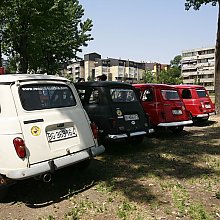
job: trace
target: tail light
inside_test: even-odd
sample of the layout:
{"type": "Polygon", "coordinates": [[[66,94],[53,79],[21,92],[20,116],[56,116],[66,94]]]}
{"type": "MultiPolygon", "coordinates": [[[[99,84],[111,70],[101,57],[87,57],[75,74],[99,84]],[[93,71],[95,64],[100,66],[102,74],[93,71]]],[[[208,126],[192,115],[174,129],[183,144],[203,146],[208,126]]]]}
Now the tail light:
{"type": "Polygon", "coordinates": [[[97,139],[99,135],[98,128],[96,124],[95,123],[91,123],[90,125],[95,139],[97,139]]]}
{"type": "Polygon", "coordinates": [[[116,118],[109,118],[109,121],[112,126],[112,128],[116,128],[116,118]]]}
{"type": "Polygon", "coordinates": [[[20,158],[24,158],[26,155],[25,144],[23,140],[24,139],[22,139],[18,137],[16,137],[13,141],[14,146],[17,154],[19,157],[20,158]]]}
{"type": "Polygon", "coordinates": [[[199,109],[202,113],[203,111],[203,106],[201,105],[199,105],[199,109]]]}
{"type": "Polygon", "coordinates": [[[203,102],[201,102],[201,103],[202,108],[206,107],[205,106],[203,102]]]}

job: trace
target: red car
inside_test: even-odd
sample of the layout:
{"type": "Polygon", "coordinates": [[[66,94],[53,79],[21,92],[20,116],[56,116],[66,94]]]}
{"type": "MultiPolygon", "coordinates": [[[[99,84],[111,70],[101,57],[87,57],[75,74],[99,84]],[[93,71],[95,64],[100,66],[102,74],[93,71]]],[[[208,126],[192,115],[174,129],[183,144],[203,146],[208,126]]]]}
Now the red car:
{"type": "Polygon", "coordinates": [[[181,132],[185,126],[194,123],[190,118],[189,112],[186,109],[184,104],[182,100],[179,96],[178,90],[171,86],[164,84],[132,84],[139,92],[140,97],[142,105],[145,111],[149,116],[151,124],[154,128],[159,127],[163,127],[168,128],[175,133],[181,132]]]}
{"type": "Polygon", "coordinates": [[[216,114],[215,110],[215,106],[211,99],[210,99],[209,95],[207,91],[203,86],[197,85],[175,85],[175,88],[179,89],[180,95],[184,102],[187,110],[189,111],[191,116],[194,122],[195,121],[208,120],[209,116],[214,115],[216,114]]]}

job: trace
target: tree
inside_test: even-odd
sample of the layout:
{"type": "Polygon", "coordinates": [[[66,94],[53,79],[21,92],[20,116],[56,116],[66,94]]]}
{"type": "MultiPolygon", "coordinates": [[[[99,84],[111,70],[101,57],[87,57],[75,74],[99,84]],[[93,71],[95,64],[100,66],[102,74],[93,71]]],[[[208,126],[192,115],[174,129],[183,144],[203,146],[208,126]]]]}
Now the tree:
{"type": "Polygon", "coordinates": [[[177,67],[174,66],[167,70],[166,71],[164,70],[160,72],[158,78],[157,83],[169,84],[173,85],[182,83],[181,70],[177,67]]]}
{"type": "Polygon", "coordinates": [[[173,84],[179,84],[183,82],[183,80],[181,76],[181,59],[182,59],[181,55],[176,55],[173,60],[170,61],[170,68],[166,69],[168,70],[163,70],[160,72],[156,74],[149,70],[145,71],[145,72],[143,75],[143,81],[146,83],[154,83],[173,84]]]}
{"type": "MultiPolygon", "coordinates": [[[[217,26],[217,36],[216,40],[215,57],[215,101],[216,113],[219,114],[220,112],[220,6],[219,9],[217,26]]],[[[195,10],[199,10],[201,6],[201,5],[210,3],[214,6],[216,6],[218,4],[219,7],[220,5],[220,0],[186,0],[185,7],[186,10],[188,10],[192,7],[195,10]]]]}
{"type": "Polygon", "coordinates": [[[10,57],[19,57],[19,72],[25,73],[29,70],[35,72],[39,70],[46,72],[49,74],[56,73],[62,63],[64,63],[78,57],[76,52],[81,52],[80,46],[87,46],[88,41],[92,40],[90,33],[92,26],[92,20],[86,19],[83,23],[82,18],[84,11],[78,0],[41,0],[40,2],[36,0],[2,0],[0,4],[0,10],[3,12],[5,20],[5,31],[3,37],[3,42],[6,54],[10,57]]]}
{"type": "Polygon", "coordinates": [[[148,70],[144,72],[143,75],[143,79],[144,83],[156,83],[156,81],[155,77],[150,70],[148,70]]]}
{"type": "Polygon", "coordinates": [[[172,67],[178,67],[181,71],[181,64],[182,56],[180,55],[178,55],[174,57],[174,59],[170,61],[171,68],[172,67]]]}

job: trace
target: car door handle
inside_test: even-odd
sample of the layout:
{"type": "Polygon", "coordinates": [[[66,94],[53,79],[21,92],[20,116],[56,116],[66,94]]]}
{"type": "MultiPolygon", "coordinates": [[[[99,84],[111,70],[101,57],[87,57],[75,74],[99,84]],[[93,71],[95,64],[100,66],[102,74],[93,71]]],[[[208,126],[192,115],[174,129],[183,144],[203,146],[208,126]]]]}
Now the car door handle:
{"type": "Polygon", "coordinates": [[[35,119],[31,120],[23,121],[24,124],[28,124],[40,122],[44,122],[44,120],[42,119],[35,119]]]}

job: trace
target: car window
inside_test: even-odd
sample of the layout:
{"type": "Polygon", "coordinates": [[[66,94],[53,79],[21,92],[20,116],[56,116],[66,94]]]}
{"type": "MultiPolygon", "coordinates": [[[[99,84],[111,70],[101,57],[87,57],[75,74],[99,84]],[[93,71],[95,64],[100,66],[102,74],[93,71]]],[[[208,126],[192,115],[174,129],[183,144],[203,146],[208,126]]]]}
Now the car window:
{"type": "Polygon", "coordinates": [[[161,93],[164,100],[179,100],[179,96],[177,91],[173,90],[161,90],[161,93]]]}
{"type": "Polygon", "coordinates": [[[203,89],[196,89],[196,93],[197,92],[199,98],[206,97],[208,96],[205,90],[203,89]]]}
{"type": "Polygon", "coordinates": [[[56,108],[75,106],[76,104],[75,98],[73,94],[71,89],[67,86],[66,85],[52,84],[47,85],[45,84],[34,84],[30,85],[27,85],[21,86],[19,90],[19,94],[21,102],[23,108],[28,111],[37,110],[56,108]]]}
{"type": "Polygon", "coordinates": [[[143,93],[142,97],[142,101],[153,101],[154,97],[153,93],[153,89],[146,89],[143,93]]]}
{"type": "Polygon", "coordinates": [[[182,92],[182,98],[185,99],[191,99],[192,98],[191,91],[188,89],[183,89],[182,92]]]}
{"type": "Polygon", "coordinates": [[[93,89],[91,92],[89,99],[89,104],[98,104],[100,100],[99,97],[99,90],[97,89],[93,89]]]}
{"type": "Polygon", "coordinates": [[[134,90],[130,89],[113,88],[111,90],[110,88],[110,93],[112,101],[115,102],[136,102],[137,100],[137,98],[134,90]]]}

